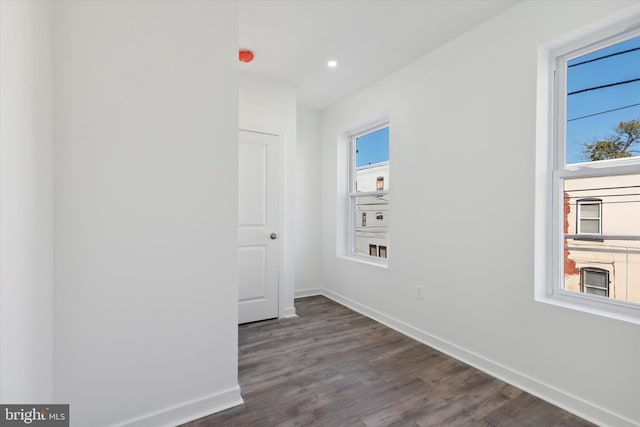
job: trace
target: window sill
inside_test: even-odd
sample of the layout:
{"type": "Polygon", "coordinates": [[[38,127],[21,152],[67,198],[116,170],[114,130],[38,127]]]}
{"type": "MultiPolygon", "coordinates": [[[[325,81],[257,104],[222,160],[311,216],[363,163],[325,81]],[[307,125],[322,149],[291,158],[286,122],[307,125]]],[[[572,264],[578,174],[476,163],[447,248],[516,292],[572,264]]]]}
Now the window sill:
{"type": "Polygon", "coordinates": [[[358,255],[354,254],[347,255],[339,255],[338,258],[343,259],[349,261],[355,262],[381,268],[388,269],[388,262],[386,259],[382,259],[365,256],[358,255]]]}
{"type": "Polygon", "coordinates": [[[600,242],[604,242],[604,239],[596,235],[597,236],[593,236],[585,235],[583,236],[575,237],[571,240],[580,241],[600,242]]]}
{"type": "Polygon", "coordinates": [[[601,301],[597,298],[582,294],[573,294],[565,291],[556,295],[552,295],[538,296],[535,298],[536,302],[544,303],[553,305],[598,316],[640,325],[640,309],[628,304],[605,301],[601,301]]]}

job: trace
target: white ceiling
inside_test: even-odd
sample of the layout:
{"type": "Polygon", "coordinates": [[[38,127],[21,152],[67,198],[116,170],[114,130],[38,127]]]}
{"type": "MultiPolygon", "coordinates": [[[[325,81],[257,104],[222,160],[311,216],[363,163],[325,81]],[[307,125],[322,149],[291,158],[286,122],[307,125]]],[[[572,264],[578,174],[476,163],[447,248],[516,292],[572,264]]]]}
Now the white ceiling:
{"type": "Polygon", "coordinates": [[[516,0],[241,0],[239,4],[239,47],[252,49],[256,56],[251,64],[239,64],[242,69],[293,84],[298,87],[298,100],[300,104],[320,109],[324,108],[352,93],[369,85],[514,4],[516,0]],[[338,60],[338,67],[331,69],[326,65],[329,59],[338,60]]]}

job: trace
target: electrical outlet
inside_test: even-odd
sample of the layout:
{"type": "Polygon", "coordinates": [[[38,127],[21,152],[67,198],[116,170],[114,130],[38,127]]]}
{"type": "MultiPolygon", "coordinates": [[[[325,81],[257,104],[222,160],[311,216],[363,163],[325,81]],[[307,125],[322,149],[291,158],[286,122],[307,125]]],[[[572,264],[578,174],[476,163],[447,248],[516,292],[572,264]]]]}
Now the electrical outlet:
{"type": "Polygon", "coordinates": [[[416,299],[422,300],[423,298],[424,300],[424,287],[420,285],[417,285],[416,288],[416,299]]]}

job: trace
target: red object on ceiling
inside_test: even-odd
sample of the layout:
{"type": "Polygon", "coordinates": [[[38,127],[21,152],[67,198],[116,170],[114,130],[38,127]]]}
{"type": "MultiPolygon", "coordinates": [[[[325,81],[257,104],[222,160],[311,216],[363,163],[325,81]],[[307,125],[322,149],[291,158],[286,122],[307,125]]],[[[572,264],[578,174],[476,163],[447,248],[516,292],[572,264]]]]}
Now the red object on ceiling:
{"type": "Polygon", "coordinates": [[[242,62],[248,63],[252,61],[254,59],[254,55],[252,51],[243,49],[239,50],[239,60],[242,62]]]}

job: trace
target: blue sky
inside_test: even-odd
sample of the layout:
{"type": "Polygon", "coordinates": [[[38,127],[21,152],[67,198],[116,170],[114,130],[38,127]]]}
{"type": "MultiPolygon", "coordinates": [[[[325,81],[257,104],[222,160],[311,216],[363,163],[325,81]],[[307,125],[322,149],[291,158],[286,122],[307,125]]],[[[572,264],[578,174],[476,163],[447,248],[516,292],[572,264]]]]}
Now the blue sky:
{"type": "MultiPolygon", "coordinates": [[[[583,157],[584,143],[589,143],[614,133],[612,129],[620,122],[632,119],[640,119],[640,105],[583,118],[581,117],[640,103],[640,81],[631,83],[579,93],[567,96],[567,163],[572,163],[589,161],[583,157]]],[[[598,86],[640,78],[640,50],[581,64],[582,62],[634,48],[640,48],[640,36],[572,60],[568,63],[567,88],[568,93],[598,86]]]]}
{"type": "Polygon", "coordinates": [[[389,160],[389,128],[387,127],[361,137],[357,138],[356,143],[356,147],[357,151],[356,156],[356,167],[365,166],[365,165],[378,163],[389,160]]]}

